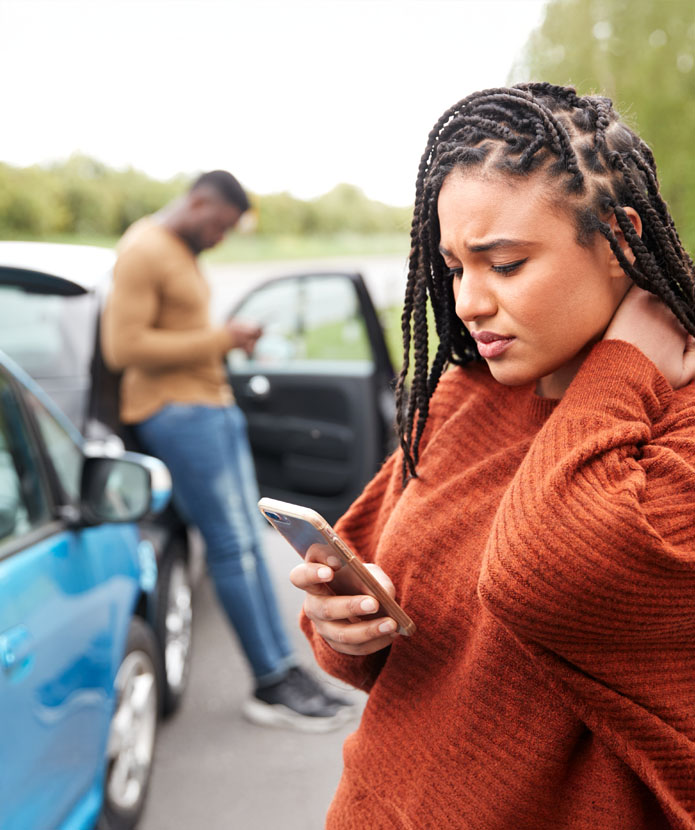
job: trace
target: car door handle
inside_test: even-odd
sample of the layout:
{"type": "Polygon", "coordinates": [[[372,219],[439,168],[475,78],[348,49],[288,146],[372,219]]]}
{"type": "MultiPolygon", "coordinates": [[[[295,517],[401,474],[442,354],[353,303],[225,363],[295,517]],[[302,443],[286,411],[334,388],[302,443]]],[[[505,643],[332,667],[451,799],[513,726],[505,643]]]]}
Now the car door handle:
{"type": "Polygon", "coordinates": [[[33,647],[33,639],[28,629],[23,625],[19,625],[0,633],[0,665],[6,672],[10,672],[18,667],[22,666],[30,655],[33,647]]]}
{"type": "Polygon", "coordinates": [[[248,381],[246,385],[246,392],[248,396],[258,399],[264,399],[269,396],[271,389],[271,384],[267,377],[263,375],[253,375],[248,381]]]}

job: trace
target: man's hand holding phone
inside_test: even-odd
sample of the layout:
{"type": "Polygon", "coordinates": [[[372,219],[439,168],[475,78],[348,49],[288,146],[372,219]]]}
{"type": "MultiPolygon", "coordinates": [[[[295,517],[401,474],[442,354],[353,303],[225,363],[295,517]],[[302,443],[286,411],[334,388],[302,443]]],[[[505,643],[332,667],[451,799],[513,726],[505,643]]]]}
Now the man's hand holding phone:
{"type": "MultiPolygon", "coordinates": [[[[374,617],[379,605],[374,597],[367,595],[336,595],[328,588],[335,574],[329,553],[324,563],[322,556],[313,556],[320,561],[303,561],[289,573],[292,584],[306,592],[304,611],[324,640],[336,651],[351,655],[364,655],[371,654],[389,646],[397,635],[398,625],[394,619],[382,616],[374,617]]],[[[365,565],[391,597],[395,597],[395,589],[389,577],[377,565],[365,565]]],[[[336,559],[335,566],[340,567],[340,561],[336,559]]]]}

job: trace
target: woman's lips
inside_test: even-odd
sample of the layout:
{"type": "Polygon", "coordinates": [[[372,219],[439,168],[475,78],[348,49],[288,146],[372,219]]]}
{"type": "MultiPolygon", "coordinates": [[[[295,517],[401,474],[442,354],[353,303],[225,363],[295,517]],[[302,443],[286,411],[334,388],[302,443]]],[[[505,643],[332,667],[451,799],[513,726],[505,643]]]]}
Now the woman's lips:
{"type": "Polygon", "coordinates": [[[502,354],[511,345],[515,339],[514,337],[507,337],[491,332],[484,331],[482,332],[470,332],[476,341],[480,355],[485,359],[495,358],[502,354]]]}

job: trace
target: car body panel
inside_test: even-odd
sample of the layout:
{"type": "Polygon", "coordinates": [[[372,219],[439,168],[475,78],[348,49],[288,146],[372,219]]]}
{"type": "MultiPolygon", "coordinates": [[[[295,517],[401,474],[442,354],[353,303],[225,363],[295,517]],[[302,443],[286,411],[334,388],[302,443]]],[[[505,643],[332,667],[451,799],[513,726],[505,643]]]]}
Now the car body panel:
{"type": "MultiPolygon", "coordinates": [[[[65,830],[92,827],[101,808],[106,745],[115,699],[114,682],[133,613],[143,594],[143,584],[152,582],[153,557],[146,555],[136,524],[74,525],[62,511],[59,492],[50,473],[52,462],[46,450],[46,436],[35,423],[36,403],[40,404],[74,445],[74,452],[81,453],[84,443],[78,430],[37,384],[7,356],[0,353],[0,514],[6,518],[13,509],[17,520],[11,525],[3,519],[0,542],[0,758],[0,826],[5,830],[60,826],[65,830]],[[34,500],[38,506],[33,512],[24,508],[34,500]],[[18,497],[12,502],[13,485],[18,497]]],[[[163,478],[157,485],[160,501],[165,485],[163,478]]]]}
{"type": "Polygon", "coordinates": [[[4,726],[2,745],[10,755],[1,760],[0,809],[3,827],[52,827],[56,818],[66,816],[103,777],[104,756],[114,698],[113,684],[130,617],[140,591],[137,530],[132,526],[102,526],[76,531],[61,531],[0,562],[3,602],[0,608],[0,699],[3,711],[13,713],[4,726]]]}

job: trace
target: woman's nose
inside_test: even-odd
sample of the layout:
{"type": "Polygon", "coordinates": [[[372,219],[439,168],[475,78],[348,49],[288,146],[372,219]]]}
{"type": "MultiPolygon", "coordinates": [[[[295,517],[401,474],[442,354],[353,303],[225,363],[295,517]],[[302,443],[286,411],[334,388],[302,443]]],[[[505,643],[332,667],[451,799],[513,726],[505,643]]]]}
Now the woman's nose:
{"type": "Polygon", "coordinates": [[[472,275],[464,275],[454,282],[455,311],[458,318],[465,323],[484,317],[491,317],[496,313],[497,305],[496,299],[493,293],[483,280],[477,279],[472,275]]]}

